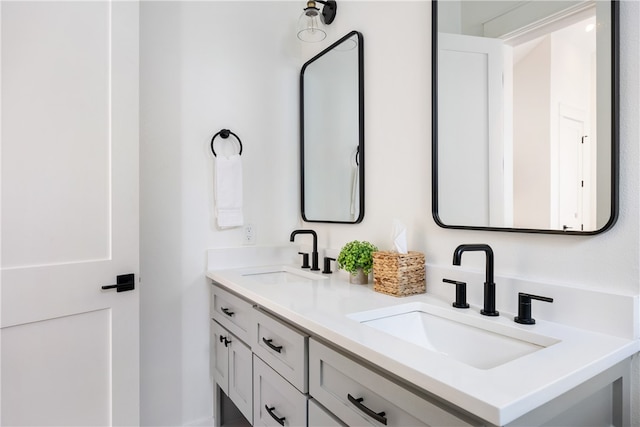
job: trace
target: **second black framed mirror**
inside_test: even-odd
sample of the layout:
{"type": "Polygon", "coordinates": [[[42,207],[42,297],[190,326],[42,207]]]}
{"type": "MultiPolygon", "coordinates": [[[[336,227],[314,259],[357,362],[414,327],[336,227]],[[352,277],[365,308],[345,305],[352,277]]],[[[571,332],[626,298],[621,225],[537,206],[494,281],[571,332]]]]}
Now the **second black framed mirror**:
{"type": "Polygon", "coordinates": [[[562,234],[597,234],[612,227],[618,216],[618,2],[598,0],[576,1],[555,1],[463,0],[459,1],[432,1],[433,109],[432,164],[432,209],[436,224],[446,228],[562,234]]]}
{"type": "Polygon", "coordinates": [[[363,35],[356,31],[352,31],[315,56],[303,65],[300,76],[300,139],[301,211],[303,220],[308,222],[359,223],[364,217],[364,193],[365,183],[364,174],[365,158],[364,135],[364,88],[363,35]]]}

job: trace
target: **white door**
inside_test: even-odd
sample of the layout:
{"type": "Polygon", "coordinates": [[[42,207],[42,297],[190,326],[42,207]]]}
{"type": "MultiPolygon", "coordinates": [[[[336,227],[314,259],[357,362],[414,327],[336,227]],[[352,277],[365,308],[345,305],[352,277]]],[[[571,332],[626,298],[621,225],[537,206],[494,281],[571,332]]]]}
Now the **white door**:
{"type": "Polygon", "coordinates": [[[584,155],[585,130],[584,115],[575,110],[561,107],[559,122],[558,151],[558,228],[562,230],[579,231],[583,230],[585,213],[583,207],[585,202],[584,198],[589,196],[589,191],[585,191],[589,181],[587,174],[589,168],[585,168],[584,155]]]}
{"type": "Polygon", "coordinates": [[[438,163],[438,211],[440,219],[447,225],[504,226],[512,220],[504,213],[512,209],[505,207],[508,196],[505,191],[506,181],[504,174],[504,142],[503,41],[496,39],[444,33],[438,33],[438,163]]]}
{"type": "Polygon", "coordinates": [[[5,425],[139,425],[139,333],[138,268],[138,3],[101,1],[81,2],[4,2],[0,3],[1,31],[1,226],[1,273],[0,358],[1,369],[0,424],[5,425]],[[116,282],[116,275],[135,273],[136,289],[124,293],[100,288],[116,282]]]}

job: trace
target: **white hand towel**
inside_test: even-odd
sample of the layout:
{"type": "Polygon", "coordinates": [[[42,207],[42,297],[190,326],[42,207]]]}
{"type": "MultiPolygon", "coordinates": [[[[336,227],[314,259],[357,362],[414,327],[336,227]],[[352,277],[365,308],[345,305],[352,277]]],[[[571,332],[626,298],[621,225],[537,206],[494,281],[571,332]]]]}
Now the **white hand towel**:
{"type": "Polygon", "coordinates": [[[214,188],[215,210],[218,226],[222,228],[234,227],[243,225],[243,193],[242,170],[242,163],[240,155],[233,155],[229,157],[219,155],[215,157],[214,172],[214,188]]]}

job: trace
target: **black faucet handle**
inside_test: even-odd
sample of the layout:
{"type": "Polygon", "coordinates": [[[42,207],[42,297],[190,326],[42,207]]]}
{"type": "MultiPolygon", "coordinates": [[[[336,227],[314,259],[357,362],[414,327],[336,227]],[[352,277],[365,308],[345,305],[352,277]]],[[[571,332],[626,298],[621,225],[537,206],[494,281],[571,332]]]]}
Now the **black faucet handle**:
{"type": "Polygon", "coordinates": [[[553,298],[529,294],[520,292],[518,295],[518,315],[513,319],[517,323],[531,325],[535,324],[535,319],[531,317],[531,300],[533,299],[545,302],[553,303],[553,298]]]}
{"type": "Polygon", "coordinates": [[[310,268],[309,261],[309,254],[304,252],[298,252],[298,254],[302,255],[303,262],[301,268],[310,268]]]}
{"type": "Polygon", "coordinates": [[[322,273],[325,274],[330,274],[332,273],[331,266],[331,261],[335,261],[336,259],[334,258],[324,256],[324,267],[322,273]]]}
{"type": "Polygon", "coordinates": [[[453,284],[456,286],[456,300],[452,304],[453,307],[460,308],[469,308],[469,304],[466,301],[466,282],[464,282],[443,278],[443,282],[453,284]]]}

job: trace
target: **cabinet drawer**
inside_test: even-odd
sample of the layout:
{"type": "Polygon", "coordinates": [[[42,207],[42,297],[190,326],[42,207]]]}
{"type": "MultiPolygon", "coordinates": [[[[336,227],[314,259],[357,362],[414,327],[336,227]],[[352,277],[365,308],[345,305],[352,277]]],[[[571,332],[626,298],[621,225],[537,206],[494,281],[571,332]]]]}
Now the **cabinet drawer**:
{"type": "Polygon", "coordinates": [[[308,405],[308,427],[346,427],[346,425],[341,422],[334,416],[328,412],[317,403],[314,399],[310,399],[308,405]]]}
{"type": "Polygon", "coordinates": [[[412,393],[373,371],[320,343],[312,339],[309,342],[309,384],[311,396],[348,425],[426,426],[472,426],[466,419],[412,393]]]}
{"type": "Polygon", "coordinates": [[[251,347],[255,353],[299,390],[304,393],[308,392],[308,336],[286,325],[260,310],[255,309],[255,323],[252,329],[251,347]]]}
{"type": "Polygon", "coordinates": [[[250,326],[253,318],[252,310],[253,312],[252,304],[240,298],[221,288],[215,282],[212,288],[211,317],[217,321],[238,338],[246,343],[249,343],[249,334],[250,326]]]}
{"type": "Polygon", "coordinates": [[[258,357],[254,354],[254,367],[254,394],[253,398],[254,404],[254,425],[279,427],[284,426],[305,426],[307,422],[307,397],[285,380],[258,357]]]}

